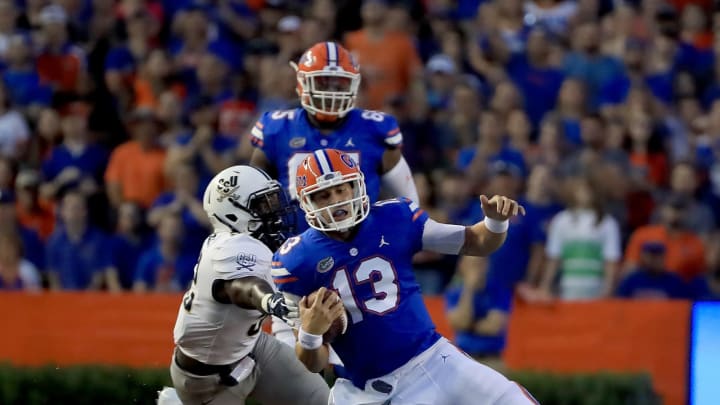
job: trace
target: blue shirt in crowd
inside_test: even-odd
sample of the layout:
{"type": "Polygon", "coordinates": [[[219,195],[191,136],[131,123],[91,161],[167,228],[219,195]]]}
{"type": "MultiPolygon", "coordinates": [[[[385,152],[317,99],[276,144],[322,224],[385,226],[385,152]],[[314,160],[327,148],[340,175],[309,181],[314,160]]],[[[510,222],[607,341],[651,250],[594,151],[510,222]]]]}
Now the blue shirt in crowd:
{"type": "Polygon", "coordinates": [[[173,291],[182,291],[189,287],[189,285],[193,278],[193,273],[197,255],[188,253],[181,253],[176,257],[164,257],[160,249],[160,245],[157,244],[142,255],[139,260],[135,275],[135,281],[143,281],[150,290],[163,286],[166,289],[173,291]]]}
{"type": "Polygon", "coordinates": [[[676,274],[669,272],[657,274],[641,269],[630,274],[621,281],[618,287],[617,295],[621,297],[638,299],[645,298],[659,298],[676,299],[689,298],[690,295],[688,287],[682,279],[676,274]]]}
{"type": "Polygon", "coordinates": [[[62,144],[53,148],[49,156],[42,166],[42,171],[45,179],[52,180],[64,170],[69,167],[76,167],[81,173],[83,177],[91,177],[97,180],[102,179],[109,156],[109,152],[102,147],[96,144],[89,144],[83,150],[76,154],[65,145],[62,144]]]}
{"type": "Polygon", "coordinates": [[[105,270],[111,266],[111,246],[108,237],[98,229],[89,227],[78,241],[71,240],[61,225],[49,238],[47,246],[47,270],[57,272],[59,277],[61,288],[67,290],[83,290],[89,287],[94,275],[105,270]]]}
{"type": "MultiPolygon", "coordinates": [[[[483,318],[492,310],[498,310],[506,313],[510,313],[512,298],[512,290],[507,287],[507,282],[497,278],[490,278],[488,272],[488,280],[485,288],[476,292],[473,301],[473,308],[476,321],[483,318]]],[[[497,355],[502,351],[505,345],[506,335],[505,330],[497,335],[489,336],[481,335],[468,331],[460,331],[456,333],[455,340],[456,344],[464,351],[473,356],[484,355],[497,355]]],[[[457,286],[449,289],[446,293],[445,299],[446,299],[447,310],[452,310],[458,305],[462,290],[462,286],[457,286]]]]}

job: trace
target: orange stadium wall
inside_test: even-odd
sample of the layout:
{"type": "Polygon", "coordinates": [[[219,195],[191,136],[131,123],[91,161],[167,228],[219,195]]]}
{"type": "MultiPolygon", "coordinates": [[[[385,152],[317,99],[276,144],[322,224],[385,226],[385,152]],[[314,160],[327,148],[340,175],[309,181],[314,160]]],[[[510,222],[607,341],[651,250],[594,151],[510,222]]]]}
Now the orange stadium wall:
{"type": "MultiPolygon", "coordinates": [[[[49,363],[63,365],[96,363],[142,367],[163,367],[169,363],[173,346],[172,331],[182,296],[173,294],[150,294],[146,295],[90,293],[46,293],[40,294],[0,293],[0,306],[3,310],[0,338],[0,362],[7,361],[17,365],[40,365],[49,363]]],[[[444,309],[442,299],[428,296],[427,303],[441,333],[452,338],[452,332],[444,318],[444,309]]]]}
{"type": "MultiPolygon", "coordinates": [[[[531,369],[558,372],[592,372],[601,370],[649,372],[666,405],[682,405],[687,397],[687,380],[690,302],[638,302],[602,301],[589,303],[557,304],[545,306],[516,305],[511,319],[505,361],[511,369],[531,369]]],[[[45,293],[41,294],[1,293],[0,305],[3,309],[2,328],[0,335],[0,360],[19,365],[55,364],[61,366],[77,364],[106,364],[142,367],[164,367],[169,363],[172,349],[172,330],[181,299],[177,294],[155,294],[149,295],[89,293],[45,293]]],[[[426,297],[426,302],[439,331],[450,339],[453,335],[445,318],[443,300],[439,297],[426,297]]]]}
{"type": "Polygon", "coordinates": [[[654,388],[662,396],[664,405],[681,405],[687,403],[690,320],[691,303],[687,301],[632,301],[609,300],[604,301],[531,305],[516,302],[510,322],[507,345],[503,358],[510,369],[548,370],[565,373],[611,371],[647,372],[652,376],[654,388]]]}

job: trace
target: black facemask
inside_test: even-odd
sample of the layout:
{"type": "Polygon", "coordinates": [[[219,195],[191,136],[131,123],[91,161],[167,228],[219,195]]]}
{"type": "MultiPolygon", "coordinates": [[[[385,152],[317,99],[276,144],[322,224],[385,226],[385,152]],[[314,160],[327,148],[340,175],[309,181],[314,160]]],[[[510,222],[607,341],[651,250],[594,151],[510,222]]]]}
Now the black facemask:
{"type": "Polygon", "coordinates": [[[287,238],[293,235],[296,229],[296,205],[291,202],[286,193],[278,183],[277,186],[251,195],[249,196],[248,203],[251,214],[256,218],[249,222],[250,235],[263,242],[273,252],[283,244],[287,238]]]}

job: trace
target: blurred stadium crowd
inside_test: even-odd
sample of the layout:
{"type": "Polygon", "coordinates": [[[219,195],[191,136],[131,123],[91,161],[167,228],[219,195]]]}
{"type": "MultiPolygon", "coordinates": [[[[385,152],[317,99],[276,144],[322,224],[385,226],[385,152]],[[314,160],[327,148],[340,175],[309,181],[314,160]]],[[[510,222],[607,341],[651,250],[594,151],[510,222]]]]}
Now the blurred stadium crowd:
{"type": "Polygon", "coordinates": [[[477,194],[502,194],[521,200],[529,214],[513,221],[506,244],[488,259],[457,259],[422,252],[415,257],[419,279],[426,294],[448,294],[450,324],[469,335],[464,349],[490,353],[503,342],[500,336],[514,292],[529,300],[590,299],[612,296],[706,299],[720,296],[720,3],[700,0],[456,0],[339,1],[321,0],[0,0],[0,290],[25,289],[183,291],[189,283],[199,248],[210,228],[199,198],[212,175],[234,163],[247,163],[252,150],[247,133],[263,111],[298,107],[294,72],[287,64],[316,42],[337,39],[358,57],[362,75],[360,106],[396,115],[404,137],[403,152],[412,169],[423,204],[437,220],[470,225],[482,217],[477,194]]]}

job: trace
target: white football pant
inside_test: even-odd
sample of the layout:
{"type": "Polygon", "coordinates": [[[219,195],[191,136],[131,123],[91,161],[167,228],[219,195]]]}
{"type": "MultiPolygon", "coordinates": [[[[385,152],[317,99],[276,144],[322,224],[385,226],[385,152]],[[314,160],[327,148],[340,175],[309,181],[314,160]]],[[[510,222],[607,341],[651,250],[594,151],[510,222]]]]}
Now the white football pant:
{"type": "Polygon", "coordinates": [[[398,369],[382,377],[367,381],[365,389],[361,390],[345,379],[338,379],[331,390],[329,404],[334,405],[510,405],[538,405],[537,401],[520,385],[509,380],[501,374],[469,357],[446,339],[442,337],[437,343],[398,369]]]}

